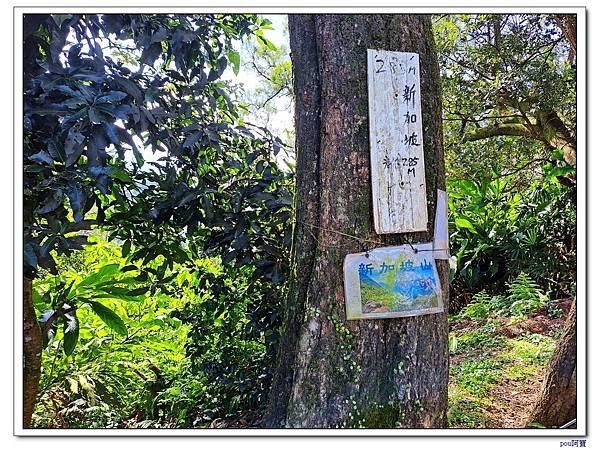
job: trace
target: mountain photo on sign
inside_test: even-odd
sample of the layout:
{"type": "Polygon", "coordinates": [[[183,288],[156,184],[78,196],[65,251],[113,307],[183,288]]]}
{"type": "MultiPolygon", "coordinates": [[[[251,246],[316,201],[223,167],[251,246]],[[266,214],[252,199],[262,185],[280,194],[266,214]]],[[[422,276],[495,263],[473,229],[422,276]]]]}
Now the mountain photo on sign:
{"type": "Polygon", "coordinates": [[[444,311],[441,284],[433,254],[433,244],[429,242],[372,249],[368,253],[347,254],[344,265],[344,276],[347,319],[370,319],[413,316],[424,314],[438,313],[444,311]]]}
{"type": "Polygon", "coordinates": [[[437,293],[439,289],[439,282],[434,272],[433,264],[424,258],[407,258],[403,253],[394,261],[388,260],[375,267],[371,264],[360,264],[358,268],[360,282],[361,308],[363,313],[390,312],[401,312],[419,309],[436,307],[438,303],[437,293]]]}

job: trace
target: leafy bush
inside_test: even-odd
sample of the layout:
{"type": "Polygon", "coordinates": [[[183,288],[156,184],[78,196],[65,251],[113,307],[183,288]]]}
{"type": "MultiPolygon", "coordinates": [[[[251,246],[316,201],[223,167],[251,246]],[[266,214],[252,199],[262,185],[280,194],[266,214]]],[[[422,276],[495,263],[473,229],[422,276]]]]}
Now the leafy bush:
{"type": "Polygon", "coordinates": [[[499,315],[521,319],[531,313],[548,305],[549,301],[548,296],[542,292],[539,286],[530,276],[522,272],[511,282],[506,284],[507,290],[507,295],[502,294],[491,296],[484,291],[475,294],[472,298],[471,302],[460,311],[457,315],[458,318],[475,320],[476,321],[487,319],[494,316],[499,315]]]}
{"type": "Polygon", "coordinates": [[[507,298],[508,307],[507,310],[510,315],[516,317],[523,317],[530,313],[543,307],[548,303],[548,297],[542,292],[537,284],[526,274],[521,272],[513,282],[509,286],[509,294],[507,298]]]}
{"type": "Polygon", "coordinates": [[[459,317],[464,318],[468,318],[472,320],[480,320],[484,319],[488,317],[492,311],[492,298],[484,291],[482,291],[477,293],[473,296],[472,301],[465,307],[459,312],[459,317]]]}
{"type": "Polygon", "coordinates": [[[450,428],[478,428],[485,424],[485,416],[482,412],[482,408],[479,402],[463,398],[462,394],[462,390],[449,388],[448,410],[448,424],[450,428]]]}
{"type": "Polygon", "coordinates": [[[198,259],[185,265],[176,264],[158,277],[151,277],[164,265],[161,257],[143,264],[144,271],[137,268],[142,259],[135,259],[135,251],[124,250],[115,243],[108,242],[100,235],[93,235],[83,251],[57,257],[58,275],[47,274],[34,283],[34,298],[42,323],[55,311],[62,327],[50,327],[44,352],[40,396],[34,422],[35,427],[79,427],[83,428],[204,426],[213,419],[256,414],[266,399],[274,357],[278,318],[270,301],[275,302],[280,294],[271,283],[260,282],[250,267],[235,268],[222,265],[219,259],[198,259]]]}
{"type": "Polygon", "coordinates": [[[253,414],[264,404],[271,378],[275,351],[274,344],[278,337],[276,332],[279,319],[275,309],[268,309],[269,299],[277,298],[279,294],[272,285],[256,282],[252,270],[231,268],[224,266],[215,270],[208,265],[195,272],[187,286],[195,292],[195,301],[187,303],[178,315],[190,328],[185,354],[189,360],[188,375],[197,380],[202,380],[203,390],[196,393],[192,408],[187,413],[188,425],[196,426],[220,418],[230,418],[248,413],[253,414]]]}
{"type": "Polygon", "coordinates": [[[502,362],[508,363],[517,361],[524,364],[532,364],[542,366],[548,362],[555,348],[555,343],[552,338],[537,334],[527,334],[510,342],[510,350],[500,358],[502,362]]]}
{"type": "MultiPolygon", "coordinates": [[[[172,313],[186,302],[186,297],[174,298],[155,290],[150,296],[152,282],[147,280],[141,292],[137,265],[122,257],[119,245],[105,241],[101,236],[91,236],[90,241],[95,245],[89,245],[82,251],[58,257],[59,275],[47,275],[34,283],[34,301],[42,320],[49,317],[49,311],[57,312],[63,327],[50,327],[46,337],[47,345],[43,352],[39,399],[34,417],[34,427],[102,428],[123,427],[142,420],[162,421],[164,427],[173,422],[170,417],[158,410],[154,401],[158,392],[165,387],[165,380],[176,375],[182,362],[187,329],[172,313]],[[66,304],[70,312],[63,312],[66,304]]],[[[161,262],[149,263],[150,269],[161,262]]]]}
{"type": "Polygon", "coordinates": [[[493,323],[489,323],[471,332],[465,333],[458,337],[458,350],[468,353],[479,352],[487,353],[491,350],[496,350],[503,347],[507,340],[502,336],[495,335],[496,327],[493,323]]]}
{"type": "Polygon", "coordinates": [[[452,254],[457,256],[457,273],[453,286],[453,297],[459,300],[452,305],[454,311],[464,305],[465,293],[477,291],[484,287],[491,293],[501,293],[506,282],[521,272],[527,272],[547,290],[552,290],[555,295],[564,295],[572,291],[575,278],[575,232],[576,218],[574,200],[574,190],[561,185],[557,179],[568,169],[558,171],[556,167],[546,166],[543,181],[533,181],[527,189],[514,190],[514,176],[498,177],[492,179],[448,181],[452,254]]]}
{"type": "MultiPolygon", "coordinates": [[[[83,424],[84,414],[60,423],[71,405],[91,416],[79,384],[65,385],[68,369],[58,373],[47,366],[54,359],[74,371],[99,372],[85,354],[88,344],[115,367],[129,358],[117,355],[130,352],[130,340],[151,335],[157,339],[139,347],[163,353],[179,364],[184,350],[173,354],[159,350],[170,342],[182,346],[185,335],[173,337],[184,304],[189,304],[190,316],[182,315],[194,331],[187,346],[189,359],[181,367],[151,358],[135,361],[135,366],[124,371],[137,382],[123,394],[117,382],[111,384],[127,402],[112,404],[97,392],[92,408],[105,404],[92,426],[122,424],[126,426],[185,423],[194,402],[205,405],[202,395],[218,385],[233,386],[218,402],[226,412],[262,401],[267,369],[274,347],[279,320],[276,314],[291,241],[291,172],[282,170],[275,159],[283,144],[267,130],[248,123],[231,85],[221,78],[228,65],[237,73],[241,62],[236,43],[252,36],[271,46],[262,33],[271,23],[252,14],[40,15],[26,15],[24,23],[24,257],[26,277],[35,278],[36,302],[49,346],[43,362],[51,393],[64,389],[67,393],[40,426],[72,426],[83,424]],[[103,256],[88,252],[86,233],[96,226],[109,233],[108,241],[119,240],[123,247],[103,256]],[[84,247],[85,261],[68,261],[59,257],[84,247]],[[111,332],[111,345],[93,339],[111,332]],[[150,317],[158,307],[162,317],[150,317]],[[178,383],[181,374],[188,385],[178,383]],[[214,376],[209,359],[214,358],[214,376]]],[[[88,386],[99,386],[100,379],[84,376],[88,386]]]]}

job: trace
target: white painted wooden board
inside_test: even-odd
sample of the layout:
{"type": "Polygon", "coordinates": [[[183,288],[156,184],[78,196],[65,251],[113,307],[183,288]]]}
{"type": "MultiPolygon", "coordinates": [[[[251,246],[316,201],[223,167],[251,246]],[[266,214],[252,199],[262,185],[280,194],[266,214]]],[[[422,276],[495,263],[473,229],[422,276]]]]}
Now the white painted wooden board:
{"type": "Polygon", "coordinates": [[[367,49],[371,173],[375,231],[380,234],[423,231],[427,229],[427,213],[421,105],[419,55],[415,53],[398,52],[367,49]]]}

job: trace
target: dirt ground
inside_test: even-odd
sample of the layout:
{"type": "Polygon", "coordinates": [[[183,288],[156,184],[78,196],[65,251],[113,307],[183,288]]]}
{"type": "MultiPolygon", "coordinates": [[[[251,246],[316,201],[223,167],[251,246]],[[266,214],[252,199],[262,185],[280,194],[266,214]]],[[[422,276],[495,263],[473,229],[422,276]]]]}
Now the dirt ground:
{"type": "MultiPolygon", "coordinates": [[[[484,428],[527,428],[527,420],[530,412],[533,407],[545,376],[546,366],[540,368],[523,380],[515,380],[508,378],[500,378],[487,395],[491,400],[482,407],[485,418],[484,428]]],[[[534,333],[554,338],[558,329],[562,328],[573,299],[565,299],[555,303],[562,311],[560,317],[550,317],[548,311],[540,310],[524,320],[514,324],[507,318],[499,318],[501,326],[496,332],[510,340],[529,333],[534,333]]],[[[451,331],[459,332],[472,331],[474,327],[474,323],[467,321],[460,321],[451,325],[451,331]]],[[[463,354],[457,354],[450,358],[451,365],[458,365],[469,357],[463,354]]]]}

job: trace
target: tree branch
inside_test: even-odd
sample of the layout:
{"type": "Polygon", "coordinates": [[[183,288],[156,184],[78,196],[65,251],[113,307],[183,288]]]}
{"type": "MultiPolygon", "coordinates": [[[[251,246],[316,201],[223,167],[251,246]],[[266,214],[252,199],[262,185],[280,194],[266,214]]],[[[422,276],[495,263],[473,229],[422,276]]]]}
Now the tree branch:
{"type": "Polygon", "coordinates": [[[264,108],[267,104],[270,101],[277,96],[283,91],[286,86],[284,85],[282,85],[279,89],[266,100],[263,103],[262,108],[264,108]]]}
{"type": "Polygon", "coordinates": [[[262,69],[258,67],[258,65],[256,62],[255,56],[253,53],[251,63],[255,71],[261,76],[269,82],[273,83],[273,81],[270,77],[263,73],[262,69]]]}
{"type": "Polygon", "coordinates": [[[492,181],[513,175],[521,171],[534,164],[535,163],[546,162],[550,161],[546,158],[535,158],[537,159],[533,159],[519,167],[513,170],[493,178],[489,181],[492,181]]]}
{"type": "Polygon", "coordinates": [[[503,124],[480,128],[468,134],[463,138],[463,142],[470,141],[474,141],[496,136],[511,136],[534,137],[533,135],[527,127],[521,124],[509,123],[511,124],[503,124]]]}
{"type": "Polygon", "coordinates": [[[502,119],[506,119],[523,118],[522,114],[498,115],[497,116],[493,115],[488,116],[484,116],[477,118],[465,116],[455,112],[448,112],[450,114],[458,116],[457,118],[445,117],[444,116],[443,120],[448,121],[463,121],[475,123],[478,123],[485,120],[502,119]]]}

